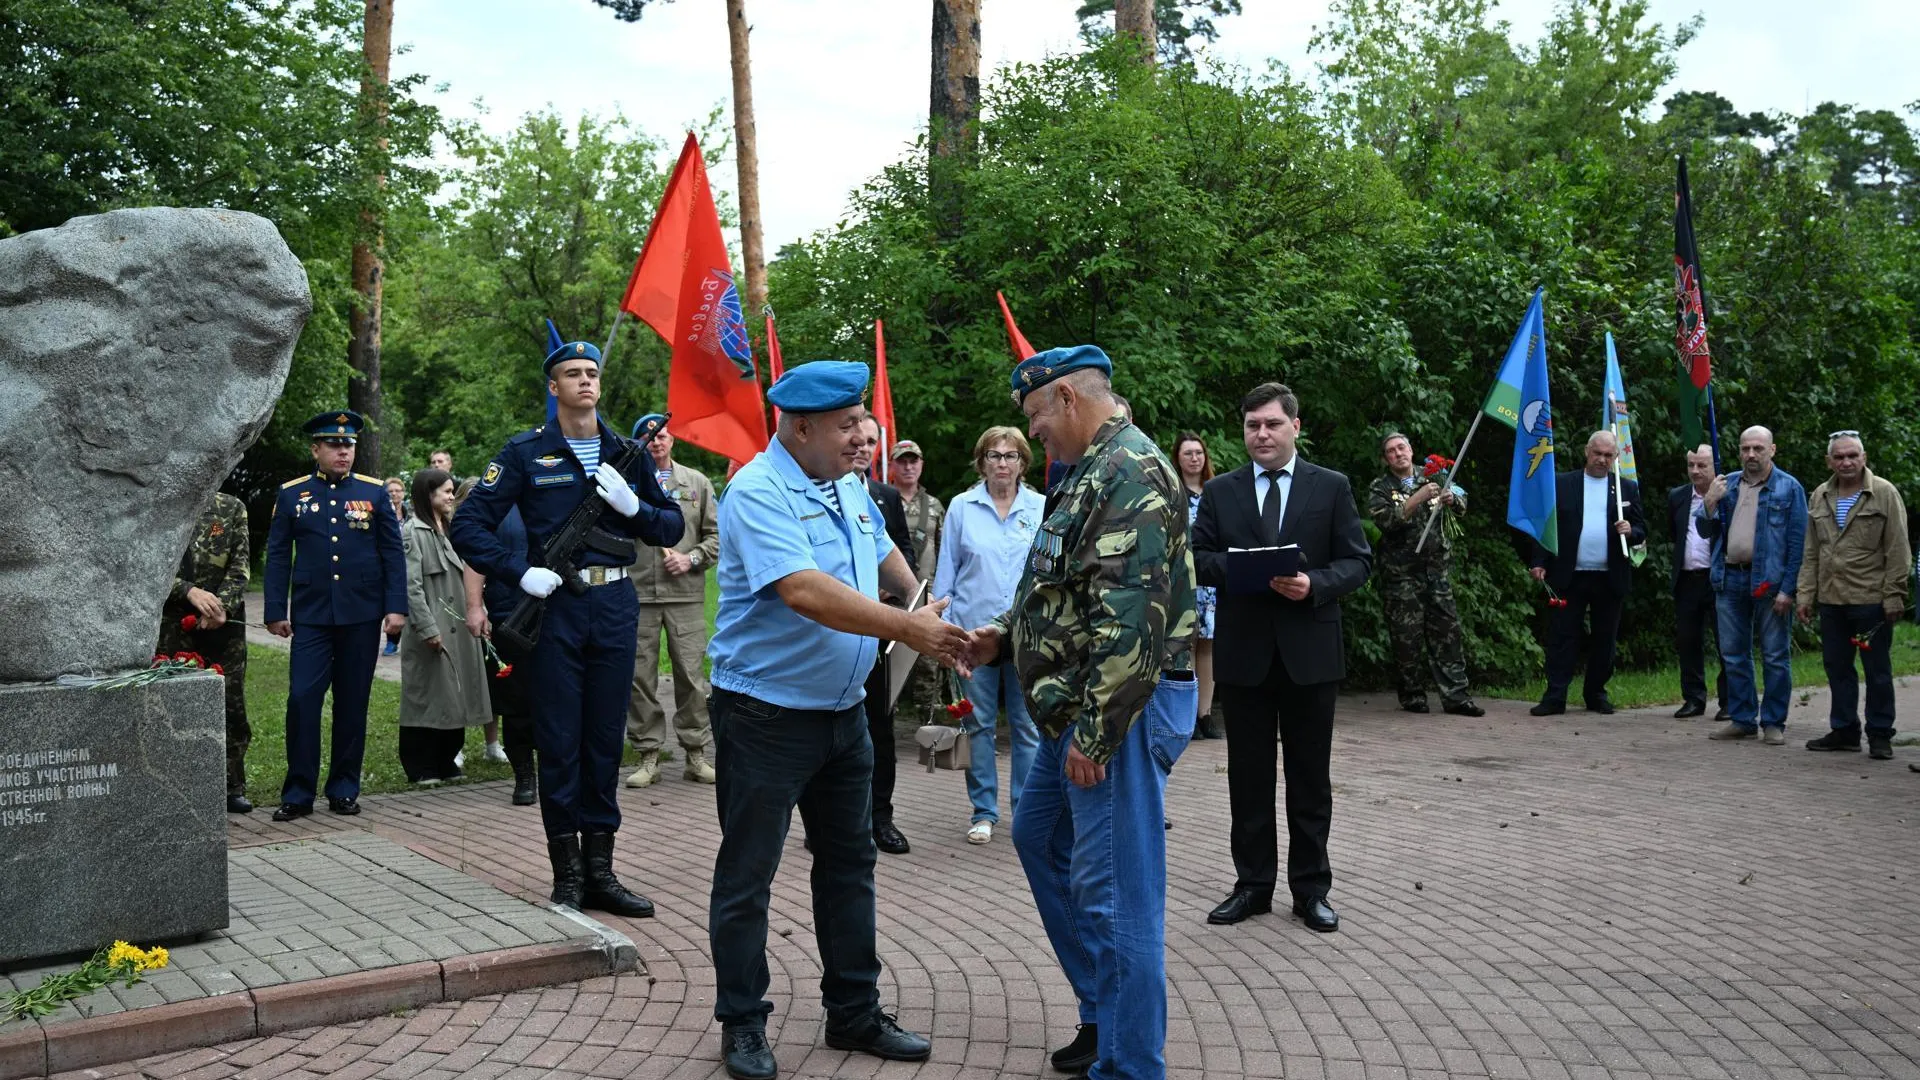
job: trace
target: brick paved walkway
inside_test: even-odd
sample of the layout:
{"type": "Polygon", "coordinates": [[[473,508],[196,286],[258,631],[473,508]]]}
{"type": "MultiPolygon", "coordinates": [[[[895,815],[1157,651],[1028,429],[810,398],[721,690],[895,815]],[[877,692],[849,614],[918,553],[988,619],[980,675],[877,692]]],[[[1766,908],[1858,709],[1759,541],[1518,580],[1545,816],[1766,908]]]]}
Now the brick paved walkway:
{"type": "MultiPolygon", "coordinates": [[[[1221,929],[1203,920],[1230,884],[1224,744],[1197,742],[1178,766],[1170,789],[1169,1058],[1173,1077],[1920,1077],[1920,779],[1903,762],[1802,751],[1824,713],[1819,693],[1794,710],[1788,748],[1706,742],[1707,724],[1668,720],[1668,710],[1533,720],[1518,703],[1496,703],[1485,720],[1404,716],[1380,698],[1343,698],[1335,761],[1334,902],[1344,916],[1341,933],[1319,937],[1280,914],[1221,929]]],[[[658,920],[608,923],[634,937],[651,974],[524,992],[96,1070],[167,1077],[644,1077],[720,1077],[704,921],[715,834],[711,789],[670,778],[645,791],[627,791],[620,871],[662,906],[658,920]]],[[[808,857],[793,838],[773,898],[773,1038],[784,1076],[960,1079],[1045,1076],[1045,1051],[1071,1037],[1076,1010],[1046,946],[1010,845],[968,846],[962,776],[903,767],[897,804],[914,853],[880,860],[883,995],[909,1027],[934,1034],[932,1062],[889,1065],[824,1049],[805,874],[808,857]]],[[[368,799],[362,818],[239,823],[236,843],[347,828],[372,830],[511,891],[533,896],[547,885],[536,814],[508,807],[503,784],[368,799]]],[[[1901,690],[1903,713],[1920,711],[1920,690],[1901,690]]]]}

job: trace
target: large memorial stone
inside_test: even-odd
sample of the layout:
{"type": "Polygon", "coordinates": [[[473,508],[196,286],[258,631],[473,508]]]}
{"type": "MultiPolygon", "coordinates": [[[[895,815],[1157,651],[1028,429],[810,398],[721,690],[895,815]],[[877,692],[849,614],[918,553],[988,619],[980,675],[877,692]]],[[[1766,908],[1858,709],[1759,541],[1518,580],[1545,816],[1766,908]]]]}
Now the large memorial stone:
{"type": "Polygon", "coordinates": [[[209,672],[179,676],[136,687],[101,689],[47,684],[0,687],[0,914],[0,968],[38,957],[90,951],[121,938],[141,945],[180,939],[228,925],[222,678],[209,672]]]}
{"type": "Polygon", "coordinates": [[[60,674],[110,674],[149,664],[164,600],[199,513],[265,425],[282,390],[311,302],[304,270],[268,220],[242,212],[157,208],[111,212],[0,240],[0,614],[0,683],[51,679],[60,674]]]}

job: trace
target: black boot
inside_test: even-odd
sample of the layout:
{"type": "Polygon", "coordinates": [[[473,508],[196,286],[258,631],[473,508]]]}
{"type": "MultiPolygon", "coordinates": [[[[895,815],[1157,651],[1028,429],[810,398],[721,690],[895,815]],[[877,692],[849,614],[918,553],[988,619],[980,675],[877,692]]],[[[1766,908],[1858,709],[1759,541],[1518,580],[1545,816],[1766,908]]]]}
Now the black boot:
{"type": "Polygon", "coordinates": [[[575,834],[549,840],[548,847],[555,886],[551,898],[553,903],[578,910],[583,907],[584,881],[580,838],[575,834]]]}
{"type": "Polygon", "coordinates": [[[529,746],[512,746],[506,751],[514,776],[514,786],[511,799],[512,805],[519,806],[533,805],[537,798],[536,768],[533,748],[529,746]]]}
{"type": "Polygon", "coordinates": [[[583,907],[632,918],[646,918],[654,916],[654,905],[647,899],[632,892],[622,885],[613,872],[612,861],[614,833],[584,834],[585,890],[583,907]]]}

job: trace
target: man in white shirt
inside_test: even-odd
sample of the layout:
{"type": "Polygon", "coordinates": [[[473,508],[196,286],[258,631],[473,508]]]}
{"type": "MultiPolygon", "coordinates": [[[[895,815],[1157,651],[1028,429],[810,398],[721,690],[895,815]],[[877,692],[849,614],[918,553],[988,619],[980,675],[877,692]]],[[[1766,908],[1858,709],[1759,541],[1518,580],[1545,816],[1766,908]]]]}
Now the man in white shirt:
{"type": "MultiPolygon", "coordinates": [[[[1672,588],[1675,607],[1675,641],[1680,664],[1683,701],[1674,718],[1687,719],[1705,715],[1707,695],[1703,658],[1707,631],[1717,623],[1716,604],[1711,582],[1711,544],[1693,524],[1704,504],[1704,497],[1716,474],[1712,449],[1704,443],[1685,456],[1689,482],[1669,490],[1669,529],[1674,542],[1672,588]]],[[[1718,707],[1715,722],[1726,720],[1727,680],[1723,664],[1715,682],[1718,707]]]]}
{"type": "Polygon", "coordinates": [[[1551,599],[1546,664],[1547,687],[1532,716],[1564,714],[1567,694],[1580,648],[1583,625],[1591,613],[1583,696],[1587,710],[1604,715],[1615,712],[1605,690],[1612,671],[1620,612],[1631,587],[1632,566],[1627,548],[1644,540],[1646,533],[1637,482],[1611,475],[1618,449],[1613,433],[1601,429],[1587,439],[1584,470],[1563,472],[1556,478],[1557,552],[1550,552],[1534,543],[1531,574],[1546,584],[1551,599]]]}

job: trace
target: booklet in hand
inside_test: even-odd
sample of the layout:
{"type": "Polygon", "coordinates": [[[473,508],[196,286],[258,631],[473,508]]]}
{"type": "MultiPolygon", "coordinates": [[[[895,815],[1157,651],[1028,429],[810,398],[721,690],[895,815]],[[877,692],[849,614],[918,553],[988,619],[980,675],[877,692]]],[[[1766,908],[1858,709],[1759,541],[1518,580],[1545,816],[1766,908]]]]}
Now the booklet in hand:
{"type": "Polygon", "coordinates": [[[1246,549],[1230,549],[1227,553],[1227,592],[1245,595],[1270,593],[1270,580],[1277,577],[1290,577],[1300,572],[1301,549],[1296,543],[1283,546],[1246,549]]]}

